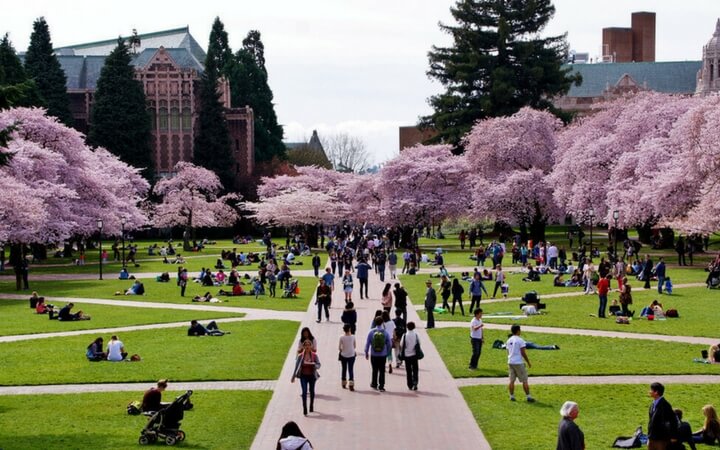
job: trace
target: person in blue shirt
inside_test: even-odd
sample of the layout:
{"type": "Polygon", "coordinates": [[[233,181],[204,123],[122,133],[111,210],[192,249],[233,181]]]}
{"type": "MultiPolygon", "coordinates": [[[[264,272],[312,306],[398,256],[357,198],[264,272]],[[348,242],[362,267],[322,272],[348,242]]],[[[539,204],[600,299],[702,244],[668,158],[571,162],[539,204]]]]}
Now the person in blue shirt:
{"type": "Polygon", "coordinates": [[[356,275],[360,285],[360,299],[369,298],[368,291],[368,281],[370,265],[364,260],[362,258],[358,263],[356,267],[356,275]]]}
{"type": "Polygon", "coordinates": [[[475,272],[469,288],[471,299],[470,311],[474,311],[477,306],[479,308],[482,296],[482,292],[484,291],[487,297],[488,293],[482,281],[480,272],[475,272]]]}
{"type": "Polygon", "coordinates": [[[659,261],[655,268],[655,273],[657,278],[658,284],[657,286],[658,294],[662,294],[663,290],[663,286],[666,276],[666,266],[664,262],[664,258],[659,256],[659,261]]]}
{"type": "Polygon", "coordinates": [[[375,327],[368,333],[364,350],[366,359],[371,359],[372,371],[371,388],[376,389],[381,392],[385,392],[384,386],[385,384],[385,364],[387,356],[391,351],[391,338],[387,331],[383,328],[383,320],[381,316],[377,316],[374,321],[375,327]],[[379,345],[383,339],[384,341],[383,345],[379,345]]]}

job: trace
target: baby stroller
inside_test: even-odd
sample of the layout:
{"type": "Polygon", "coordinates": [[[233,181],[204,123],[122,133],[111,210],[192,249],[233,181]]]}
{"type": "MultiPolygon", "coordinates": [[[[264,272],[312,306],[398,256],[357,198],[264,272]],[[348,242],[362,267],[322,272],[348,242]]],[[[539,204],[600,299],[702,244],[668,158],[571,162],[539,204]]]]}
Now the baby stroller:
{"type": "Polygon", "coordinates": [[[176,444],[179,441],[184,441],[186,437],[186,433],[179,429],[185,410],[192,408],[189,399],[193,392],[189,389],[186,393],[179,396],[170,404],[166,407],[156,412],[149,413],[149,419],[140,436],[138,441],[140,445],[145,445],[156,442],[159,439],[163,439],[167,445],[171,446],[176,444]]]}
{"type": "Polygon", "coordinates": [[[294,298],[298,296],[296,295],[299,291],[298,284],[298,279],[294,279],[289,281],[289,282],[284,289],[284,291],[282,295],[282,298],[294,298]]]}

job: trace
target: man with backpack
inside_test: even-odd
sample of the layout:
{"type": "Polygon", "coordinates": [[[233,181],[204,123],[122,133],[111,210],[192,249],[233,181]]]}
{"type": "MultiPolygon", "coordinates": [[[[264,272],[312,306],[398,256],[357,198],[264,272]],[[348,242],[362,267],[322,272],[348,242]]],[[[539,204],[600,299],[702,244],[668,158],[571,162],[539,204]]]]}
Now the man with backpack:
{"type": "Polygon", "coordinates": [[[375,327],[368,333],[365,346],[365,358],[371,360],[372,369],[371,388],[381,392],[385,392],[384,386],[385,382],[385,364],[387,356],[391,350],[391,338],[383,326],[383,320],[381,316],[377,316],[374,320],[375,327]]]}

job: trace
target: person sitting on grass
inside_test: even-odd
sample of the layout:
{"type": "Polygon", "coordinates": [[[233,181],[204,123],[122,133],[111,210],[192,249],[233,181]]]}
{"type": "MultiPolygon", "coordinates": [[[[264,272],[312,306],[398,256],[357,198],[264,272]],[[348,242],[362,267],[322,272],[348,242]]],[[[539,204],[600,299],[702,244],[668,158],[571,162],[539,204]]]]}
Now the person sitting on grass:
{"type": "Polygon", "coordinates": [[[162,402],[162,393],[167,389],[168,383],[168,379],[162,379],[157,382],[156,387],[151,388],[144,393],[141,410],[144,412],[155,412],[161,410],[170,404],[162,402]]]}
{"type": "Polygon", "coordinates": [[[116,335],[113,335],[108,345],[107,352],[107,360],[115,362],[124,361],[128,354],[124,348],[124,344],[120,341],[116,335]]]}
{"type": "Polygon", "coordinates": [[[527,276],[522,280],[528,282],[533,282],[540,281],[540,275],[538,271],[534,269],[532,265],[528,265],[528,272],[527,276]]]}
{"type": "Polygon", "coordinates": [[[553,286],[556,287],[565,287],[565,282],[563,279],[563,274],[562,272],[558,272],[555,276],[553,280],[553,286]]]}
{"type": "Polygon", "coordinates": [[[215,284],[219,286],[224,284],[226,279],[226,276],[223,270],[219,270],[215,275],[215,279],[216,283],[215,284]]]}
{"type": "Polygon", "coordinates": [[[215,321],[211,321],[207,326],[204,326],[196,320],[192,320],[190,327],[188,330],[188,336],[222,336],[228,333],[221,331],[218,327],[215,321]]]}
{"type": "Polygon", "coordinates": [[[170,262],[173,264],[185,264],[185,260],[182,256],[181,254],[177,254],[176,258],[170,262]]]}
{"type": "Polygon", "coordinates": [[[107,355],[103,350],[103,343],[104,341],[102,337],[98,337],[88,346],[86,352],[86,356],[89,361],[101,361],[106,359],[107,355]]]}
{"type": "MultiPolygon", "coordinates": [[[[57,315],[57,320],[62,321],[90,320],[89,316],[84,315],[83,311],[79,311],[76,313],[71,313],[72,308],[74,307],[74,303],[69,303],[60,310],[57,315]]],[[[52,311],[50,311],[51,315],[51,319],[53,318],[52,311]]]]}
{"type": "Polygon", "coordinates": [[[488,269],[483,269],[481,277],[482,280],[491,280],[493,279],[492,275],[488,269]]]}
{"type": "Polygon", "coordinates": [[[702,408],[702,412],[705,418],[703,428],[692,435],[694,443],[702,443],[708,445],[713,445],[717,442],[720,442],[720,422],[716,411],[713,405],[708,404],[702,408]]]}
{"type": "Polygon", "coordinates": [[[36,306],[35,310],[37,314],[46,314],[51,312],[54,308],[54,306],[50,304],[46,304],[44,298],[40,297],[36,305],[36,306]]]}
{"type": "Polygon", "coordinates": [[[170,277],[168,272],[165,272],[160,275],[157,276],[156,279],[157,282],[168,282],[170,281],[170,277]]]}
{"type": "Polygon", "coordinates": [[[437,274],[431,274],[430,277],[433,278],[441,278],[444,276],[448,278],[452,278],[452,277],[449,273],[444,265],[440,265],[439,269],[437,274]]]}
{"type": "Polygon", "coordinates": [[[708,354],[709,362],[715,364],[720,364],[720,343],[712,345],[709,347],[708,354]]]}
{"type": "Polygon", "coordinates": [[[621,311],[621,308],[619,304],[617,299],[613,299],[611,304],[609,308],[609,314],[612,315],[616,316],[620,315],[621,311]]]}
{"type": "Polygon", "coordinates": [[[136,280],[132,286],[123,294],[126,295],[144,295],[145,291],[143,283],[138,280],[136,280]]]}
{"type": "Polygon", "coordinates": [[[38,301],[43,297],[39,297],[37,291],[33,291],[31,296],[29,300],[31,310],[36,308],[38,301]]]}
{"type": "Polygon", "coordinates": [[[123,267],[120,272],[119,277],[120,280],[128,280],[129,278],[129,273],[127,269],[123,267]]]}

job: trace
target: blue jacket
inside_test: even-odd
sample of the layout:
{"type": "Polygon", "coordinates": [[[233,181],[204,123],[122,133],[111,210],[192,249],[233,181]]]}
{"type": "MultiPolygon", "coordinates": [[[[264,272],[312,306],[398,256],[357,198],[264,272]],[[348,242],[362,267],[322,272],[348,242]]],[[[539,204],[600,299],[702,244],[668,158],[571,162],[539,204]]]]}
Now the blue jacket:
{"type": "Polygon", "coordinates": [[[374,328],[370,330],[367,336],[365,347],[365,355],[384,357],[386,357],[391,350],[391,337],[383,327],[379,326],[374,328]],[[376,352],[372,347],[372,342],[373,336],[377,330],[385,334],[385,348],[380,352],[376,352]]]}
{"type": "Polygon", "coordinates": [[[656,275],[659,279],[660,277],[665,278],[666,271],[666,267],[664,262],[660,261],[657,265],[655,271],[656,271],[656,275]]]}
{"type": "Polygon", "coordinates": [[[368,278],[368,274],[370,267],[370,265],[364,262],[360,262],[356,267],[357,272],[356,273],[357,278],[360,279],[366,279],[368,278]]]}
{"type": "Polygon", "coordinates": [[[482,280],[477,280],[473,279],[470,283],[470,294],[474,296],[480,296],[482,295],[482,291],[485,291],[485,294],[488,295],[487,291],[482,280]]]}

